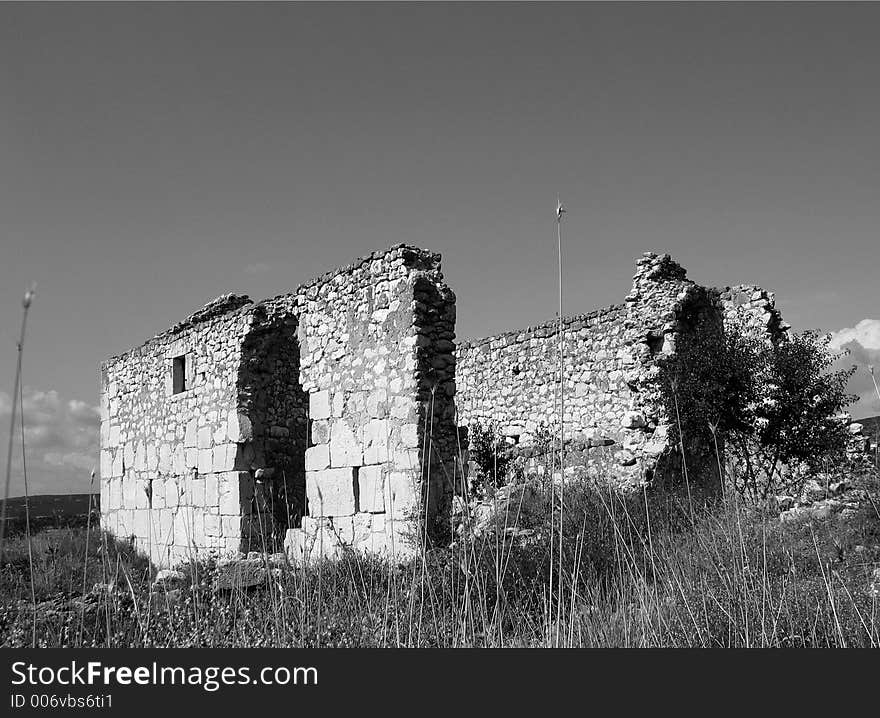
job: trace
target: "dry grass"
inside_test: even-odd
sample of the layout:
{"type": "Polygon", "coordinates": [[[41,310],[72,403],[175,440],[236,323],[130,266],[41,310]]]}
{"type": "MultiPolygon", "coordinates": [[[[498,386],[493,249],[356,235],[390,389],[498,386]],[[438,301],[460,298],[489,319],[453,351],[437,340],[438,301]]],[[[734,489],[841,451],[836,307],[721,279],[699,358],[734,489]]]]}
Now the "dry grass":
{"type": "Polygon", "coordinates": [[[0,645],[9,646],[428,646],[874,646],[879,644],[878,599],[869,589],[880,562],[880,515],[869,500],[854,518],[782,524],[730,500],[698,513],[692,525],[688,512],[646,510],[644,501],[567,487],[562,556],[557,542],[550,565],[550,536],[558,536],[559,509],[552,525],[537,525],[529,545],[515,544],[500,534],[430,553],[425,559],[401,565],[355,554],[309,567],[294,567],[263,585],[245,590],[212,590],[212,564],[189,565],[190,580],[180,591],[149,590],[154,569],[125,546],[100,533],[79,528],[39,534],[33,538],[33,582],[24,537],[10,537],[0,577],[0,645]],[[95,584],[109,584],[111,591],[90,589],[95,584]],[[549,591],[551,571],[556,574],[553,595],[549,591]],[[35,622],[30,591],[38,602],[35,622]]]}

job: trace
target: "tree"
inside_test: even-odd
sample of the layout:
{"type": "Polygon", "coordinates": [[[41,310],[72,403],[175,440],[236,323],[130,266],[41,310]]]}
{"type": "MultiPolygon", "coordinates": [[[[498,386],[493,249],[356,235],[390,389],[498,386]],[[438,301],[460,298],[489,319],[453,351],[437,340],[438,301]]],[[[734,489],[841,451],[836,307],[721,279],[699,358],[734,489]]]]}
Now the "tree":
{"type": "Polygon", "coordinates": [[[664,393],[668,412],[687,440],[719,441],[734,464],[733,484],[741,494],[755,500],[782,491],[799,492],[805,477],[803,469],[817,471],[825,460],[844,456],[848,434],[846,423],[834,418],[856,398],[846,393],[846,385],[854,370],[830,370],[837,357],[829,348],[830,337],[813,331],[793,333],[774,343],[746,331],[728,330],[721,335],[697,331],[664,368],[664,393]]]}
{"type": "Polygon", "coordinates": [[[772,492],[783,490],[799,492],[804,478],[796,469],[804,467],[812,471],[818,470],[826,459],[844,457],[848,435],[847,423],[834,418],[857,397],[846,394],[846,386],[855,369],[831,371],[836,357],[829,347],[830,336],[807,330],[775,344],[733,341],[732,351],[742,353],[745,365],[752,367],[753,380],[747,400],[737,408],[741,419],[728,438],[731,454],[742,467],[738,489],[754,498],[765,498],[772,492]]]}

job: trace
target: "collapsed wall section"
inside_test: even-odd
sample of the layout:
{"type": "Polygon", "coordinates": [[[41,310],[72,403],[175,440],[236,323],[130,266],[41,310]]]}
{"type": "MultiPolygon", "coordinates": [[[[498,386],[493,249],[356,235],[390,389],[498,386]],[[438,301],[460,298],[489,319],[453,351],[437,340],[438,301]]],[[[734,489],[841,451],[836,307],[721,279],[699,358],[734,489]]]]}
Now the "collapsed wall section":
{"type": "Polygon", "coordinates": [[[299,315],[300,381],[309,398],[309,445],[305,453],[307,512],[299,528],[288,530],[287,552],[295,558],[335,556],[348,547],[382,553],[411,554],[423,539],[440,539],[446,529],[453,471],[455,366],[454,347],[455,296],[443,282],[439,255],[401,245],[372,255],[268,302],[270,306],[287,308],[299,315]]]}
{"type": "MultiPolygon", "coordinates": [[[[130,539],[158,565],[174,564],[211,551],[218,554],[264,548],[286,527],[288,509],[277,504],[288,492],[268,483],[274,472],[302,484],[302,468],[297,475],[295,450],[283,461],[271,439],[283,432],[305,434],[305,397],[289,390],[298,377],[295,349],[284,343],[277,318],[270,320],[264,309],[242,296],[224,295],[183,321],[134,350],[103,363],[101,374],[101,506],[103,527],[121,539],[130,539]]],[[[287,318],[289,335],[295,335],[295,319],[287,318]]]]}

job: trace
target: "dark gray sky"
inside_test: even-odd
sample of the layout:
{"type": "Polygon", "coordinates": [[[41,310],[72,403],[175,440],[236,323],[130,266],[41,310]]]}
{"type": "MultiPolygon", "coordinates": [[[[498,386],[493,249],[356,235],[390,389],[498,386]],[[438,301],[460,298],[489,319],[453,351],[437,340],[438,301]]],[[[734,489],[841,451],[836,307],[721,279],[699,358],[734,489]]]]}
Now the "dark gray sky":
{"type": "MultiPolygon", "coordinates": [[[[839,345],[855,339],[861,362],[880,361],[877,277],[880,269],[880,92],[880,6],[871,4],[493,4],[483,5],[397,4],[1,4],[0,8],[0,391],[0,421],[8,414],[22,293],[31,279],[39,282],[26,349],[25,375],[30,474],[38,491],[81,491],[94,460],[98,362],[150,337],[224,291],[244,292],[257,299],[285,291],[327,269],[392,243],[407,242],[443,252],[445,275],[459,297],[459,336],[479,336],[549,319],[557,302],[554,212],[557,191],[569,210],[564,228],[566,314],[619,302],[629,290],[634,258],[647,250],[670,252],[703,284],[757,283],[775,291],[785,318],[796,327],[839,332],[839,345]]],[[[865,368],[853,388],[865,396],[853,414],[880,414],[865,368]]]]}

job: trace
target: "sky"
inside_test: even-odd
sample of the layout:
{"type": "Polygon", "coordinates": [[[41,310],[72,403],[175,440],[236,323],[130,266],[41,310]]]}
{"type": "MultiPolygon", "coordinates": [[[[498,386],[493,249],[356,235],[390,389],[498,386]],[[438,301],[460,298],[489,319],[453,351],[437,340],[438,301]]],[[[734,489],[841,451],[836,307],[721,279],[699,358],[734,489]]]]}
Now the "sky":
{"type": "MultiPolygon", "coordinates": [[[[820,328],[860,366],[850,388],[861,398],[850,410],[857,417],[880,413],[867,365],[880,362],[880,313],[877,286],[880,216],[880,42],[880,4],[211,4],[1,4],[0,9],[0,432],[5,450],[23,295],[32,280],[37,283],[24,350],[23,380],[28,472],[31,493],[84,492],[97,456],[98,363],[151,337],[224,292],[270,297],[376,249],[403,242],[442,252],[445,278],[457,293],[459,337],[478,337],[551,319],[557,309],[555,210],[557,192],[567,208],[563,232],[565,314],[619,303],[628,292],[636,258],[646,251],[670,252],[698,283],[715,286],[758,284],[776,292],[777,305],[795,329],[820,328]]],[[[13,453],[13,495],[21,493],[20,447],[13,453]]]]}

